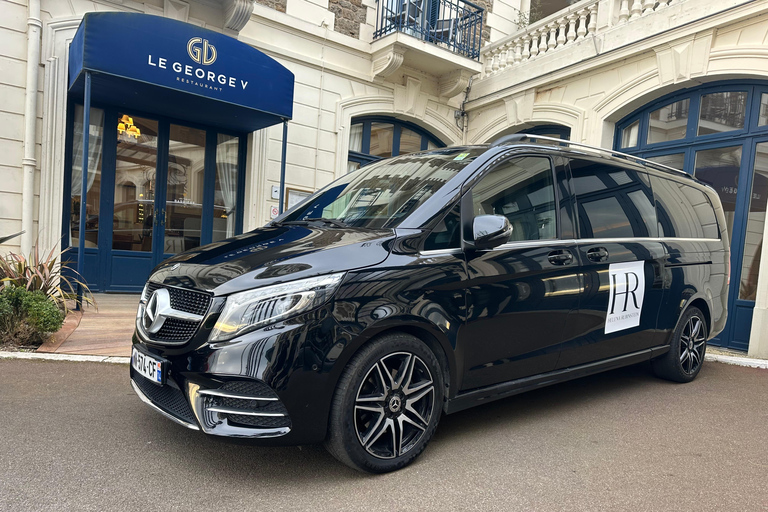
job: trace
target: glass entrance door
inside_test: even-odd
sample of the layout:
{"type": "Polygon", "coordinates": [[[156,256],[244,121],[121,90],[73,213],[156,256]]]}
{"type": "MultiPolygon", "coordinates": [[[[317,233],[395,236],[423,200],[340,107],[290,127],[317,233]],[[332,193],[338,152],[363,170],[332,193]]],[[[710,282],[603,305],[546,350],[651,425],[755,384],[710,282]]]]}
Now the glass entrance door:
{"type": "Polygon", "coordinates": [[[158,236],[158,217],[155,213],[163,210],[158,205],[158,173],[159,125],[158,121],[121,112],[118,116],[113,190],[114,194],[112,215],[110,256],[107,262],[107,289],[118,291],[131,291],[143,285],[142,276],[146,276],[155,264],[155,255],[158,236]]]}
{"type": "MultiPolygon", "coordinates": [[[[241,233],[244,178],[243,165],[245,159],[243,136],[224,133],[202,127],[194,127],[111,108],[92,108],[89,153],[94,157],[89,160],[86,235],[86,266],[84,275],[92,291],[140,292],[152,269],[163,260],[178,253],[241,233]]],[[[76,260],[82,180],[82,107],[74,104],[70,115],[70,152],[65,191],[65,235],[63,246],[76,249],[67,259],[76,260]]]]}

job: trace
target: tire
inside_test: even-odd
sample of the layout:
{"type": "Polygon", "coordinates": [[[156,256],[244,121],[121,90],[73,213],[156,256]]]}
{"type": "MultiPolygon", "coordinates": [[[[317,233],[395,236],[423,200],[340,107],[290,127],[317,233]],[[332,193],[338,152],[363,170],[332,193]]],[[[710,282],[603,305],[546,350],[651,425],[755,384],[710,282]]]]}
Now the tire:
{"type": "Polygon", "coordinates": [[[692,381],[698,374],[702,366],[706,349],[706,344],[708,332],[705,315],[698,308],[690,307],[682,315],[674,332],[670,345],[670,350],[664,355],[652,361],[652,365],[655,373],[658,377],[677,382],[684,383],[692,381]]]}
{"type": "Polygon", "coordinates": [[[441,414],[443,398],[443,380],[440,366],[433,352],[416,337],[403,333],[391,333],[374,340],[353,357],[342,374],[333,398],[329,422],[329,433],[325,445],[329,452],[342,463],[360,471],[372,473],[384,473],[400,469],[412,462],[425,448],[435,431],[441,414]]]}

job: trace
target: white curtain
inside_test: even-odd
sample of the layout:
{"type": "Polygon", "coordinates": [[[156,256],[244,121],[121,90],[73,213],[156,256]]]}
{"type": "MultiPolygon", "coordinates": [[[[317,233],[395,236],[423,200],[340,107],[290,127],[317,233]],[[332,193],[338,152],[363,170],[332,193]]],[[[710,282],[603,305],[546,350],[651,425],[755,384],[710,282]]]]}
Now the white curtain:
{"type": "MultiPolygon", "coordinates": [[[[91,108],[89,137],[87,181],[87,191],[90,191],[98,172],[100,172],[99,164],[101,157],[103,145],[104,117],[104,111],[97,108],[91,108]]],[[[80,197],[82,188],[82,173],[84,109],[82,105],[76,105],[73,144],[72,177],[71,198],[80,197]]],[[[71,235],[72,231],[70,228],[70,246],[74,245],[71,235]]],[[[71,212],[76,215],[79,220],[79,212],[71,212]]]]}
{"type": "Polygon", "coordinates": [[[359,124],[355,124],[351,126],[350,132],[349,151],[362,152],[363,127],[363,123],[359,124]]]}
{"type": "Polygon", "coordinates": [[[237,204],[237,190],[239,142],[237,138],[223,134],[218,134],[217,157],[217,173],[225,209],[227,217],[226,222],[226,237],[232,237],[235,233],[235,224],[237,204]]]}

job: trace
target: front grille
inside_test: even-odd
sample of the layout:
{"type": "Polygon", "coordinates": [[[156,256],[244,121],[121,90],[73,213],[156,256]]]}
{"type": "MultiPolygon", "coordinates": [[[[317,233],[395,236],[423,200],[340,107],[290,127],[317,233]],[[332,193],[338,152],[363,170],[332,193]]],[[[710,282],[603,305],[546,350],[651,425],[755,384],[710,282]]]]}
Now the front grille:
{"type": "MultiPolygon", "coordinates": [[[[170,297],[171,307],[177,310],[200,315],[205,315],[211,302],[211,296],[207,293],[191,290],[173,287],[164,287],[168,290],[170,297]]],[[[147,293],[145,299],[146,301],[154,291],[165,286],[159,283],[150,282],[147,286],[147,293]]]]}
{"type": "Polygon", "coordinates": [[[264,383],[259,381],[230,381],[217,390],[244,397],[269,398],[275,400],[250,400],[246,398],[235,398],[223,396],[207,396],[205,402],[205,408],[219,407],[246,412],[251,412],[275,414],[280,414],[283,416],[256,416],[245,414],[223,413],[219,412],[220,417],[227,419],[231,423],[240,427],[270,429],[290,427],[291,423],[287,410],[272,389],[264,383]]]}
{"type": "Polygon", "coordinates": [[[182,343],[188,341],[194,334],[199,324],[198,322],[191,321],[172,318],[167,318],[157,333],[150,335],[151,340],[174,343],[182,343]]]}
{"type": "MultiPolygon", "coordinates": [[[[201,316],[205,316],[211,304],[212,296],[204,292],[168,286],[153,282],[148,282],[146,289],[146,293],[142,300],[147,301],[155,291],[161,288],[167,289],[169,294],[171,307],[176,310],[201,316]]],[[[182,344],[188,342],[198,329],[201,322],[170,317],[165,320],[159,331],[153,334],[146,333],[151,341],[168,344],[182,344]]]]}
{"type": "Polygon", "coordinates": [[[290,427],[290,419],[287,417],[263,417],[242,415],[224,414],[223,416],[231,423],[243,425],[252,428],[262,428],[266,429],[286,427],[290,427]]]}
{"type": "Polygon", "coordinates": [[[137,375],[131,370],[132,377],[133,381],[150,401],[163,410],[168,413],[191,424],[195,424],[195,417],[187,400],[182,391],[169,385],[159,386],[150,382],[140,375],[137,375]]]}

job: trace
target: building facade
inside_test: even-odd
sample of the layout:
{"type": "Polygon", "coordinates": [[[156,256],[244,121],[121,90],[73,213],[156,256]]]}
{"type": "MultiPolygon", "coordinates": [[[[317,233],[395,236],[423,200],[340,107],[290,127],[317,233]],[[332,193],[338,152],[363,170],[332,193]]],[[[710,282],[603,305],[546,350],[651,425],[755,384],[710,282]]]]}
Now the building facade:
{"type": "MultiPolygon", "coordinates": [[[[283,130],[279,125],[252,132],[227,131],[188,111],[172,116],[96,103],[90,113],[90,139],[110,141],[99,150],[89,146],[85,229],[86,253],[98,255],[87,267],[98,270],[97,290],[117,291],[127,258],[149,256],[153,262],[178,251],[262,225],[280,210],[344,174],[378,158],[452,144],[486,143],[508,133],[535,132],[626,152],[679,167],[714,186],[727,211],[732,255],[729,325],[717,343],[768,358],[768,280],[768,256],[762,254],[768,186],[768,3],[754,0],[489,0],[481,2],[432,0],[3,0],[0,4],[0,164],[0,236],[25,230],[26,234],[1,245],[0,251],[28,251],[35,239],[44,247],[75,247],[78,239],[80,195],[72,184],[82,179],[82,100],[68,88],[69,46],[86,12],[107,11],[152,14],[213,30],[255,47],[295,75],[292,119],[288,122],[283,203],[279,204],[283,130]]],[[[124,36],[126,46],[142,32],[127,25],[124,36]]]]}

